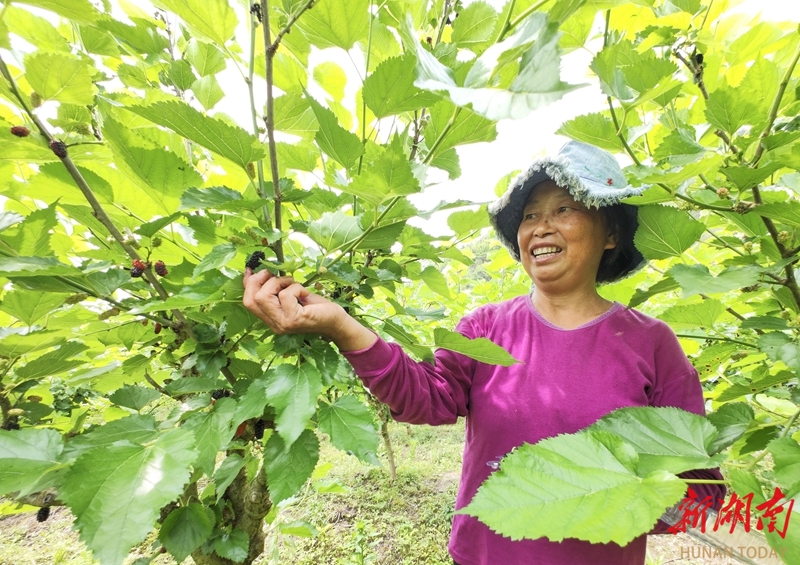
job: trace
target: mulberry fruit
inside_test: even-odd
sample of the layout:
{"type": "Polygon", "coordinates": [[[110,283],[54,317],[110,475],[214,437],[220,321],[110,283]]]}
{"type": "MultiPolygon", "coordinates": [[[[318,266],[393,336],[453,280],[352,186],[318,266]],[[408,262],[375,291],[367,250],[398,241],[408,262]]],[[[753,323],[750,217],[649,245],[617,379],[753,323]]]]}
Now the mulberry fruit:
{"type": "Polygon", "coordinates": [[[261,261],[265,259],[265,253],[262,251],[255,251],[246,261],[245,267],[254,270],[261,264],[261,261]]]}
{"type": "Polygon", "coordinates": [[[57,157],[63,159],[67,157],[67,150],[66,146],[62,141],[53,139],[49,143],[49,147],[57,157]]]}
{"type": "Polygon", "coordinates": [[[212,399],[216,400],[225,397],[230,397],[232,392],[228,389],[220,389],[213,391],[211,394],[212,399]]]}
{"type": "Polygon", "coordinates": [[[154,326],[154,332],[155,334],[159,334],[160,333],[162,329],[162,325],[160,323],[156,322],[154,326]]]}
{"type": "Polygon", "coordinates": [[[721,198],[728,198],[730,193],[728,188],[724,187],[721,187],[716,190],[716,194],[721,198]]]}
{"type": "Polygon", "coordinates": [[[79,303],[88,298],[89,295],[85,293],[77,293],[70,296],[65,300],[65,304],[71,305],[79,303]]]}
{"type": "Polygon", "coordinates": [[[783,230],[778,233],[777,238],[778,242],[784,245],[790,243],[791,239],[791,234],[787,231],[783,230]]]}
{"type": "Polygon", "coordinates": [[[239,437],[243,434],[246,429],[247,424],[246,422],[242,422],[237,428],[236,432],[235,433],[235,437],[239,437]]]}
{"type": "Polygon", "coordinates": [[[121,310],[116,307],[110,309],[103,312],[98,315],[98,320],[106,320],[112,317],[120,314],[121,310]]]}
{"type": "Polygon", "coordinates": [[[130,271],[131,277],[137,278],[142,276],[146,268],[146,266],[144,262],[138,259],[135,259],[132,264],[130,271]]]}
{"type": "Polygon", "coordinates": [[[49,518],[50,514],[50,506],[45,506],[40,508],[37,512],[36,518],[38,522],[45,522],[49,518]]]}
{"type": "Polygon", "coordinates": [[[153,237],[151,243],[152,247],[154,248],[158,247],[162,245],[163,241],[161,237],[153,237]]]}
{"type": "Polygon", "coordinates": [[[6,424],[6,429],[10,431],[15,430],[19,430],[20,428],[19,424],[16,422],[10,422],[6,424]]]}
{"type": "Polygon", "coordinates": [[[23,126],[15,126],[10,129],[11,133],[16,136],[21,138],[30,136],[30,130],[23,126]]]}
{"type": "Polygon", "coordinates": [[[164,262],[160,260],[156,262],[154,267],[156,272],[159,276],[164,277],[168,274],[168,271],[164,262]]]}
{"type": "Polygon", "coordinates": [[[266,422],[263,420],[257,420],[254,425],[254,434],[255,438],[259,440],[263,439],[264,433],[266,426],[266,422]]]}
{"type": "Polygon", "coordinates": [[[43,101],[41,97],[37,92],[33,91],[34,92],[31,92],[30,98],[31,104],[34,109],[39,108],[42,104],[43,101]]]}

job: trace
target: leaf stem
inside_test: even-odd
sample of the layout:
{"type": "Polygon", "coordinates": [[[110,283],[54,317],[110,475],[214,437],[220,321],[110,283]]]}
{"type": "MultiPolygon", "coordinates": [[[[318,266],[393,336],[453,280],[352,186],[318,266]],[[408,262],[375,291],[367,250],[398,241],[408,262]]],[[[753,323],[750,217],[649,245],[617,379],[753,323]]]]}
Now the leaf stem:
{"type": "Polygon", "coordinates": [[[787,422],[779,437],[787,437],[790,430],[794,424],[800,416],[800,410],[799,410],[793,414],[787,422]]]}
{"type": "Polygon", "coordinates": [[[435,45],[438,45],[440,43],[443,33],[444,28],[448,20],[450,8],[450,0],[445,0],[443,8],[442,19],[438,29],[436,41],[435,45]]]}
{"type": "MultiPolygon", "coordinates": [[[[273,88],[274,80],[273,76],[274,70],[273,60],[279,44],[272,45],[269,21],[269,8],[267,0],[260,0],[263,21],[262,25],[265,48],[267,93],[266,122],[274,200],[274,220],[276,229],[282,231],[282,219],[281,212],[282,200],[277,158],[277,151],[274,130],[274,107],[273,88]]],[[[279,263],[284,263],[284,256],[281,236],[275,243],[273,248],[279,263]]],[[[314,2],[310,2],[305,6],[309,6],[314,2]]]]}
{"type": "Polygon", "coordinates": [[[504,37],[510,27],[511,16],[514,9],[516,0],[511,0],[508,6],[508,10],[502,27],[494,43],[496,44],[500,42],[504,37]]]}
{"type": "MultiPolygon", "coordinates": [[[[290,31],[291,27],[299,18],[304,12],[311,8],[316,0],[308,0],[306,4],[296,13],[291,16],[284,28],[280,30],[276,36],[274,42],[270,45],[273,52],[277,50],[283,37],[290,31]]],[[[263,14],[265,25],[268,23],[268,14],[264,11],[263,14]]],[[[264,8],[264,2],[262,2],[262,12],[264,8]]]]}
{"type": "Polygon", "coordinates": [[[750,166],[755,168],[765,151],[764,140],[769,134],[777,116],[783,96],[800,57],[800,44],[798,47],[780,83],[770,109],[767,123],[759,139],[759,143],[756,149],[752,160],[750,166]]]}
{"type": "MultiPolygon", "coordinates": [[[[249,96],[253,134],[258,138],[258,127],[253,85],[254,70],[255,64],[255,54],[256,32],[257,22],[255,16],[251,14],[251,22],[250,53],[249,60],[248,75],[245,79],[249,96]]],[[[259,198],[266,199],[266,191],[264,178],[263,159],[259,159],[256,164],[258,184],[255,188],[259,198]]],[[[271,221],[268,206],[264,203],[262,206],[262,212],[265,224],[268,229],[271,229],[271,221]]]]}
{"type": "MultiPolygon", "coordinates": [[[[363,89],[364,81],[369,74],[369,68],[371,48],[373,24],[372,7],[372,0],[369,1],[369,14],[370,22],[368,30],[368,36],[365,60],[365,76],[362,80],[362,100],[361,137],[362,145],[366,145],[366,103],[365,98],[363,95],[363,89]]],[[[357,173],[359,175],[361,174],[363,162],[364,154],[363,151],[359,158],[357,173]]],[[[354,203],[354,211],[357,211],[357,200],[354,196],[353,205],[354,203]]]]}
{"type": "Polygon", "coordinates": [[[436,149],[437,149],[455,123],[462,109],[460,106],[456,106],[450,119],[430,148],[429,147],[428,153],[421,163],[427,164],[431,161],[436,149]]]}
{"type": "Polygon", "coordinates": [[[758,347],[754,344],[725,337],[719,337],[704,335],[680,334],[675,335],[680,338],[685,338],[703,340],[721,341],[728,342],[745,346],[750,348],[757,349],[758,347]]]}
{"type": "Polygon", "coordinates": [[[496,43],[503,40],[506,35],[530,15],[550,1],[551,0],[540,0],[540,1],[531,6],[514,19],[510,24],[506,24],[496,40],[496,43]]]}

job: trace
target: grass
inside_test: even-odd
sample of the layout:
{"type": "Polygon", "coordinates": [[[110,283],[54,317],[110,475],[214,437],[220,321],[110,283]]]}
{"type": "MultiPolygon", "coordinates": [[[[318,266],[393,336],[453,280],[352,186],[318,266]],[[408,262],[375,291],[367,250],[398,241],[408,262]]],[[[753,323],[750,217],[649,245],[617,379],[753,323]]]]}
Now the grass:
{"type": "MultiPolygon", "coordinates": [[[[322,493],[309,484],[294,498],[285,502],[268,528],[266,551],[255,565],[453,565],[447,550],[454,502],[459,480],[464,438],[464,419],[453,426],[429,427],[392,423],[390,435],[396,454],[398,479],[390,480],[387,467],[370,466],[322,441],[318,470],[331,469],[318,483],[339,486],[340,493],[322,493]],[[301,521],[316,529],[315,537],[302,537],[285,533],[290,524],[296,532],[301,521]]],[[[47,522],[38,524],[33,513],[0,517],[0,565],[96,565],[71,527],[72,517],[67,508],[55,508],[47,522]]],[[[684,534],[652,536],[648,539],[647,565],[737,565],[736,561],[725,559],[687,559],[680,550],[697,544],[684,534]]],[[[152,538],[133,550],[125,565],[131,565],[136,558],[147,554],[152,538]]],[[[152,563],[156,565],[175,564],[168,555],[160,555],[152,563]]],[[[379,452],[380,460],[385,461],[385,453],[379,452]]]]}

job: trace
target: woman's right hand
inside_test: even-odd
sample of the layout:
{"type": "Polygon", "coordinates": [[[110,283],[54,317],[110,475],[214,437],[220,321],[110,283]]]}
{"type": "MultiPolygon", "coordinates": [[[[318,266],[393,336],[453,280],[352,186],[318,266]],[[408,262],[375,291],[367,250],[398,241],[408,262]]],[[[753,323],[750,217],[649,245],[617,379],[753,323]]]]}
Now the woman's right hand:
{"type": "Polygon", "coordinates": [[[304,333],[317,334],[330,338],[342,351],[352,351],[366,348],[376,341],[377,336],[348,315],[342,307],[324,298],[309,291],[290,277],[273,276],[267,269],[254,274],[250,268],[246,268],[243,280],[244,292],[243,304],[252,313],[266,323],[269,328],[276,334],[304,333]]]}

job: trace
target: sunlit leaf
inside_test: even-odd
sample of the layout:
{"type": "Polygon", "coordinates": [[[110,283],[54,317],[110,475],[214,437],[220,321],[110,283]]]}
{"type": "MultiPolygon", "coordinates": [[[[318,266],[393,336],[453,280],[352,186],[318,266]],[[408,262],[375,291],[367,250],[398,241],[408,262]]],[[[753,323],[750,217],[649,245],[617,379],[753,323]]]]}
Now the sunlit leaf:
{"type": "Polygon", "coordinates": [[[268,373],[265,391],[268,401],[277,411],[276,424],[276,429],[284,441],[286,448],[290,448],[301,435],[308,421],[314,413],[316,408],[316,400],[322,385],[320,372],[310,363],[304,363],[298,367],[285,364],[279,366],[268,373]]]}
{"type": "Polygon", "coordinates": [[[333,404],[321,403],[317,415],[318,424],[321,431],[329,436],[331,443],[339,449],[351,452],[362,461],[375,465],[379,464],[375,454],[378,444],[378,438],[373,421],[373,417],[369,409],[354,396],[348,393],[338,398],[333,404]]]}
{"type": "Polygon", "coordinates": [[[504,349],[485,338],[470,339],[457,332],[450,331],[443,328],[436,328],[434,331],[434,341],[436,346],[442,348],[458,352],[483,363],[492,364],[503,366],[510,366],[519,362],[504,349]]]}
{"type": "Polygon", "coordinates": [[[655,205],[639,206],[638,215],[639,227],[636,232],[635,241],[636,248],[648,259],[661,259],[673,256],[679,255],[697,241],[705,229],[704,224],[692,218],[684,212],[670,207],[655,205]]]}
{"type": "Polygon", "coordinates": [[[95,91],[89,72],[89,66],[85,61],[65,54],[36,52],[25,56],[26,79],[43,100],[56,100],[63,103],[83,105],[92,105],[95,91]]]}

